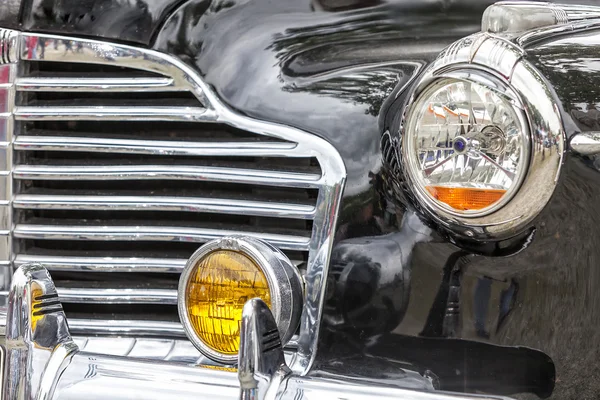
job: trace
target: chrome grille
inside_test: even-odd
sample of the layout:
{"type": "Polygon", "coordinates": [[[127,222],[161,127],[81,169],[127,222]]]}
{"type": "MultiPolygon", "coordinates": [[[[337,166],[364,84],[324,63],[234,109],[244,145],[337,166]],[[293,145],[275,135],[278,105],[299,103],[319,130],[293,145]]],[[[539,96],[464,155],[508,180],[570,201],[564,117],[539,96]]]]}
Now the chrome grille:
{"type": "Polygon", "coordinates": [[[178,276],[190,254],[204,242],[228,234],[243,234],[261,238],[284,250],[306,274],[306,302],[299,335],[299,362],[301,370],[310,364],[317,333],[332,235],[345,172],[340,156],[327,142],[304,132],[239,116],[226,107],[186,65],[161,53],[112,44],[44,35],[21,34],[18,68],[13,88],[15,94],[13,146],[12,257],[14,266],[40,261],[50,269],[73,329],[82,333],[151,335],[183,335],[176,312],[178,276]]]}
{"type": "MultiPolygon", "coordinates": [[[[47,264],[52,271],[67,312],[82,309],[68,305],[75,303],[177,305],[177,275],[155,278],[152,273],[178,273],[191,253],[202,243],[227,234],[244,234],[259,237],[284,250],[294,251],[299,263],[306,258],[304,254],[309,249],[311,221],[315,212],[316,190],[321,171],[309,157],[277,158],[274,154],[294,151],[295,143],[259,136],[214,123],[196,122],[135,120],[140,106],[162,112],[144,111],[154,116],[200,115],[204,112],[197,98],[171,95],[178,88],[170,83],[168,93],[160,92],[164,77],[137,78],[124,83],[135,70],[121,68],[107,72],[89,67],[83,72],[77,63],[63,62],[59,71],[48,61],[23,61],[16,82],[16,98],[13,178],[16,182],[13,200],[16,265],[37,260],[47,264]],[[188,104],[167,108],[157,105],[174,98],[188,104]],[[108,259],[106,242],[118,242],[113,245],[119,256],[108,259]],[[273,216],[286,220],[285,228],[269,223],[273,216]],[[128,272],[107,268],[107,263],[127,266],[128,272]],[[135,81],[137,90],[150,95],[145,99],[131,93],[135,81]],[[93,272],[110,271],[112,276],[100,275],[96,280],[93,272]],[[131,241],[142,242],[130,250],[125,249],[131,241]],[[101,79],[85,77],[90,74],[109,75],[101,79]],[[116,82],[121,91],[116,94],[110,82],[116,82]],[[142,272],[133,282],[129,275],[142,272]],[[174,249],[171,242],[184,244],[174,249]]],[[[145,319],[153,317],[150,309],[135,308],[145,319]]],[[[106,308],[106,312],[119,315],[119,308],[106,308]]]]}

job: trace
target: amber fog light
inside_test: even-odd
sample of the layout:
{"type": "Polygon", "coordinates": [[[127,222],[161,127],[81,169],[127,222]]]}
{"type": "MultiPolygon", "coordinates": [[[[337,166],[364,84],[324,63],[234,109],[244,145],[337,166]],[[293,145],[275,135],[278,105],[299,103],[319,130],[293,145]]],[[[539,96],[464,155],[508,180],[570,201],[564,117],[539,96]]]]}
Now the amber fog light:
{"type": "Polygon", "coordinates": [[[261,298],[271,309],[275,317],[283,344],[288,341],[298,326],[302,301],[302,288],[299,272],[281,251],[262,241],[247,237],[228,237],[207,243],[191,256],[183,272],[179,284],[178,305],[180,317],[187,335],[195,346],[206,356],[218,362],[232,363],[236,362],[239,349],[240,325],[244,303],[253,298],[261,298]]]}

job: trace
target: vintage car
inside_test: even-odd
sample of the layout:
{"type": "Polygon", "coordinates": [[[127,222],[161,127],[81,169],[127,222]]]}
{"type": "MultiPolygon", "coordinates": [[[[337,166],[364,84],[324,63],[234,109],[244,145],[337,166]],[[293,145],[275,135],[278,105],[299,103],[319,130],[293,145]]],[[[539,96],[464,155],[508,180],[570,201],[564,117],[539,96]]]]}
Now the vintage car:
{"type": "Polygon", "coordinates": [[[402,399],[407,400],[600,399],[600,7],[584,0],[567,4],[455,0],[1,0],[0,7],[0,330],[1,391],[3,400],[184,399],[402,399]]]}

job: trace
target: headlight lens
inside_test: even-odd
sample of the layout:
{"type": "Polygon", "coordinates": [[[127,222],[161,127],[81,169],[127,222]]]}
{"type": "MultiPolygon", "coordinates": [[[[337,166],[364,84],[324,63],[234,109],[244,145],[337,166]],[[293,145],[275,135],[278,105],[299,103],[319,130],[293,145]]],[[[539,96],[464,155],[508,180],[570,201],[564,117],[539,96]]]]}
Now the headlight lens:
{"type": "Polygon", "coordinates": [[[430,203],[455,215],[468,216],[482,216],[495,211],[508,201],[519,187],[526,173],[529,160],[528,130],[523,121],[522,111],[513,104],[510,98],[496,89],[473,81],[451,78],[442,78],[435,81],[422,91],[411,106],[407,116],[403,151],[409,174],[417,189],[430,203]]]}
{"type": "Polygon", "coordinates": [[[218,250],[211,253],[199,261],[189,277],[186,295],[186,310],[192,328],[200,340],[208,347],[219,354],[228,355],[236,355],[239,349],[240,327],[243,305],[249,300],[256,297],[261,298],[270,308],[271,304],[271,297],[268,282],[266,276],[256,263],[244,254],[228,250],[218,250]]]}

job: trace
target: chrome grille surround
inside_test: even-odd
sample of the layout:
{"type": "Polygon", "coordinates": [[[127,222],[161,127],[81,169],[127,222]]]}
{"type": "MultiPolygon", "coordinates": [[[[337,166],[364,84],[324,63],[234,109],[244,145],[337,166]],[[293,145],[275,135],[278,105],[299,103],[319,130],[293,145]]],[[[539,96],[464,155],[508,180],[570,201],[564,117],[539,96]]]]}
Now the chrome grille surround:
{"type": "MultiPolygon", "coordinates": [[[[2,184],[0,230],[0,256],[5,270],[30,262],[43,262],[51,271],[180,272],[186,260],[150,258],[76,257],[46,256],[21,254],[11,243],[11,239],[123,241],[190,241],[200,243],[225,235],[241,233],[261,238],[282,249],[309,252],[305,276],[305,293],[300,330],[293,343],[297,348],[290,363],[297,372],[305,374],[311,366],[316,348],[328,266],[339,204],[346,176],[344,164],[337,150],[325,140],[294,128],[241,116],[228,108],[192,69],[174,57],[156,51],[97,41],[42,34],[23,33],[0,29],[1,68],[9,68],[10,81],[2,86],[9,99],[0,117],[2,122],[0,151],[2,184]],[[220,199],[140,196],[67,196],[13,194],[12,180],[19,182],[25,180],[96,180],[100,181],[170,179],[265,185],[277,187],[314,189],[318,191],[315,205],[220,199]],[[182,210],[226,214],[248,213],[259,216],[313,220],[311,237],[197,228],[137,226],[38,225],[11,222],[12,209],[95,210],[137,211],[150,209],[154,211],[182,210]],[[222,124],[279,141],[237,143],[205,142],[187,142],[90,138],[27,136],[14,129],[14,121],[179,121],[222,124]],[[74,151],[95,153],[211,156],[295,157],[316,158],[321,170],[321,174],[189,165],[184,168],[172,165],[65,166],[12,164],[13,152],[32,151],[74,151]],[[198,101],[197,106],[84,106],[58,107],[14,104],[15,94],[40,91],[71,92],[190,92],[198,101]],[[160,77],[92,78],[31,77],[19,75],[19,60],[104,65],[150,72],[160,77]],[[37,51],[40,42],[44,51],[37,51]]],[[[135,290],[91,289],[83,290],[58,288],[62,302],[95,303],[100,298],[103,303],[149,303],[172,304],[176,302],[176,292],[167,289],[135,290]]],[[[135,327],[137,321],[97,321],[89,326],[82,320],[72,320],[74,334],[79,326],[84,334],[110,334],[118,324],[121,333],[129,331],[128,326],[135,327]]],[[[181,332],[170,323],[168,332],[181,332]]],[[[142,328],[137,333],[145,336],[142,328]]]]}

